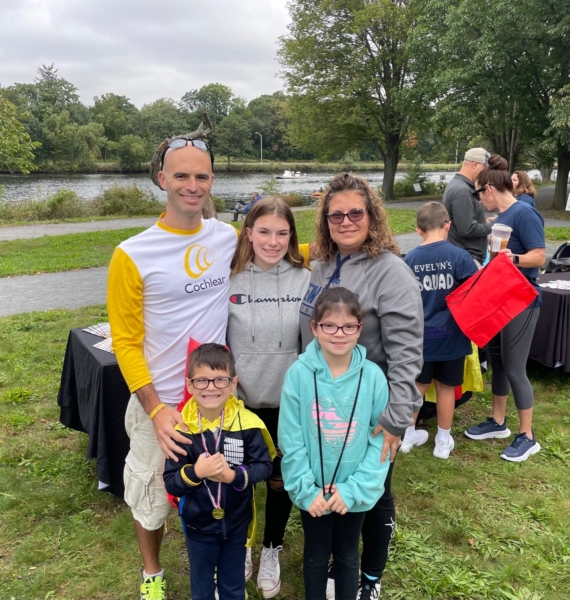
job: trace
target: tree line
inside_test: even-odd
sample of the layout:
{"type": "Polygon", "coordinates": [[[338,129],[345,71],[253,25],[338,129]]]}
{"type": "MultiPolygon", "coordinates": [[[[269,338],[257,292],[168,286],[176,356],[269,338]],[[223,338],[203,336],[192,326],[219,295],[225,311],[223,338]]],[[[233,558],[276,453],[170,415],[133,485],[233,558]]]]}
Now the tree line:
{"type": "MultiPolygon", "coordinates": [[[[258,97],[248,102],[235,95],[229,87],[215,82],[187,92],[178,102],[168,98],[161,98],[138,109],[127,97],[111,93],[94,98],[93,106],[87,107],[80,101],[77,88],[58,74],[54,64],[40,66],[37,77],[32,84],[19,83],[0,89],[0,115],[16,117],[21,126],[19,130],[20,135],[27,135],[27,150],[34,154],[26,168],[57,168],[79,170],[94,168],[96,161],[118,161],[124,170],[136,170],[150,160],[156,147],[167,137],[195,130],[202,119],[202,110],[206,109],[214,126],[211,142],[214,153],[229,158],[260,157],[259,146],[254,144],[256,130],[262,132],[264,156],[271,160],[297,160],[311,157],[288,141],[287,132],[289,125],[288,106],[289,98],[282,92],[258,97]]],[[[5,161],[0,160],[0,167],[10,167],[6,157],[5,161]]],[[[11,167],[20,170],[24,163],[16,162],[11,167]]]]}
{"type": "MultiPolygon", "coordinates": [[[[264,95],[247,102],[219,82],[186,92],[178,102],[164,97],[139,109],[126,97],[109,93],[95,98],[93,106],[87,108],[79,100],[76,87],[59,76],[53,65],[40,67],[34,84],[17,84],[0,89],[0,133],[26,149],[35,166],[60,163],[83,169],[96,159],[119,161],[124,169],[139,168],[163,138],[196,129],[205,107],[215,127],[211,140],[214,152],[229,159],[258,158],[261,132],[264,157],[271,160],[350,160],[382,161],[384,165],[383,193],[392,199],[395,172],[400,160],[452,162],[469,147],[483,146],[508,158],[511,169],[537,167],[547,179],[556,165],[558,172],[554,206],[564,209],[570,165],[570,2],[563,0],[289,0],[290,22],[288,33],[278,40],[278,55],[287,92],[264,95]]],[[[8,161],[0,134],[0,167],[8,161]]]]}

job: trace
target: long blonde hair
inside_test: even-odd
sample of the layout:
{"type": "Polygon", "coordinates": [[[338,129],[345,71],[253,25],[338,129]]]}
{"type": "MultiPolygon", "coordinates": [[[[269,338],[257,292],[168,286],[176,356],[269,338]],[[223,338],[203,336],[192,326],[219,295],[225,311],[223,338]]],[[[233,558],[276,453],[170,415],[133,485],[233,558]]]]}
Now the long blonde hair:
{"type": "Polygon", "coordinates": [[[284,219],[288,222],[290,230],[290,235],[287,253],[284,258],[294,267],[301,268],[305,267],[303,258],[298,247],[298,240],[294,217],[291,209],[282,198],[273,196],[265,198],[255,203],[251,208],[247,214],[238,240],[236,251],[232,260],[231,267],[231,275],[235,275],[243,270],[249,262],[253,262],[254,256],[253,244],[250,241],[246,232],[247,228],[252,229],[256,220],[262,216],[271,215],[284,219]]]}
{"type": "Polygon", "coordinates": [[[330,261],[338,250],[336,243],[331,238],[327,216],[332,198],[339,193],[349,191],[355,191],[363,198],[370,221],[367,237],[361,248],[369,257],[376,258],[385,250],[400,256],[400,249],[389,224],[387,213],[379,196],[370,186],[368,182],[362,178],[354,176],[348,173],[343,173],[334,177],[322,195],[315,214],[316,236],[315,247],[311,255],[326,262],[330,261]]]}

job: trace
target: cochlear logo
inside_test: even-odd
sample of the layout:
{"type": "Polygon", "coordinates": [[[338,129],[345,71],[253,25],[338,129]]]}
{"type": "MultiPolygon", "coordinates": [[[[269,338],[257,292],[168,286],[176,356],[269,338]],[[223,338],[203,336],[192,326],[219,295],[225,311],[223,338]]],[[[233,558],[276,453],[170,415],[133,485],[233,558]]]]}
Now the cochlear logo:
{"type": "Polygon", "coordinates": [[[186,272],[190,278],[195,279],[199,278],[202,274],[210,268],[214,262],[214,254],[212,250],[197,244],[193,244],[188,249],[185,256],[184,264],[186,272]]]}

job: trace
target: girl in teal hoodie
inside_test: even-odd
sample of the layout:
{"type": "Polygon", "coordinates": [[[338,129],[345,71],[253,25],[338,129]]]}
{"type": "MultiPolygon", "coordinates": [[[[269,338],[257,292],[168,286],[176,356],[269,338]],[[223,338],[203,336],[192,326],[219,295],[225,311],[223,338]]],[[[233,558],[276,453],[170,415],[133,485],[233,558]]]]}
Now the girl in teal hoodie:
{"type": "Polygon", "coordinates": [[[304,555],[305,596],[307,600],[325,600],[329,557],[334,556],[336,600],[355,600],[359,578],[359,537],[365,513],[373,507],[382,494],[389,464],[380,462],[384,436],[372,437],[372,431],[388,400],[388,390],[385,376],[379,367],[366,359],[366,349],[357,344],[362,325],[362,313],[356,296],[342,286],[322,291],[315,305],[312,329],[315,339],[287,372],[282,391],[278,434],[283,455],[281,467],[285,486],[294,504],[299,507],[305,536],[304,555]]]}

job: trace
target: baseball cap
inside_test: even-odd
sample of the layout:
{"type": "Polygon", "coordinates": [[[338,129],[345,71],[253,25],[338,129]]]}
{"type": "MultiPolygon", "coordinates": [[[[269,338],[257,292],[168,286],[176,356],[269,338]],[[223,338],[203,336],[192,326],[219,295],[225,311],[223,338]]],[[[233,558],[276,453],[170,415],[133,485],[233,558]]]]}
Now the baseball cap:
{"type": "Polygon", "coordinates": [[[488,166],[488,161],[490,157],[490,153],[483,148],[472,148],[465,153],[464,161],[478,162],[486,167],[488,166]]]}

